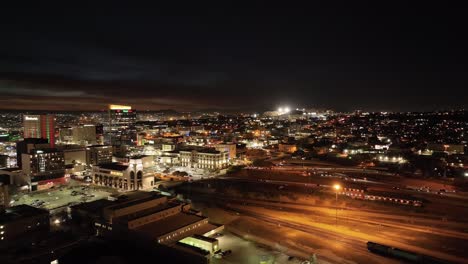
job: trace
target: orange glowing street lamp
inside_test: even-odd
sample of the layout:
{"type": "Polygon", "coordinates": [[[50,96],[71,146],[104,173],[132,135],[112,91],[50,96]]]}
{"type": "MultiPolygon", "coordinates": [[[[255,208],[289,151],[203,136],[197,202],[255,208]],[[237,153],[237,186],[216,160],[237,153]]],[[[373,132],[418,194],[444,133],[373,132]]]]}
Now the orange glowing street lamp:
{"type": "Polygon", "coordinates": [[[333,187],[335,190],[336,197],[335,204],[335,225],[337,225],[338,218],[337,217],[338,201],[338,192],[341,188],[341,185],[337,184],[334,184],[333,187]]]}

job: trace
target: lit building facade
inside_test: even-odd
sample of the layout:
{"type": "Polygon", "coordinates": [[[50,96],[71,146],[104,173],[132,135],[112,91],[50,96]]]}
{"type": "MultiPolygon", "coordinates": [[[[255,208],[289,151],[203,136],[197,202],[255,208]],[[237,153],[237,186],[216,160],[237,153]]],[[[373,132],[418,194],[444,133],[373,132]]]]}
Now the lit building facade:
{"type": "Polygon", "coordinates": [[[56,184],[61,184],[65,183],[65,164],[64,153],[55,149],[50,148],[48,149],[35,149],[28,153],[22,153],[22,172],[30,179],[31,185],[31,190],[40,190],[49,188],[56,184]]]}
{"type": "Polygon", "coordinates": [[[50,146],[47,139],[39,138],[26,138],[22,141],[18,141],[16,144],[17,158],[17,166],[22,169],[22,154],[27,154],[34,149],[36,149],[49,148],[50,146]]]}
{"type": "Polygon", "coordinates": [[[232,143],[222,143],[224,144],[219,144],[215,145],[215,149],[222,152],[228,152],[228,158],[231,159],[235,159],[236,157],[236,144],[232,143]]]}
{"type": "Polygon", "coordinates": [[[47,139],[51,147],[55,147],[55,115],[23,115],[23,125],[24,129],[23,133],[25,138],[40,138],[47,139]]]}
{"type": "MultiPolygon", "coordinates": [[[[112,201],[106,200],[98,200],[93,202],[80,204],[71,207],[71,213],[74,221],[85,222],[91,222],[97,234],[104,235],[115,233],[127,237],[132,234],[137,234],[161,244],[170,245],[175,245],[178,241],[191,236],[207,241],[210,239],[201,236],[213,234],[222,230],[224,226],[214,225],[208,222],[208,218],[202,216],[192,211],[190,205],[149,192],[128,192],[123,199],[119,197],[112,201]]],[[[191,239],[187,242],[193,242],[191,239]]]]}
{"type": "Polygon", "coordinates": [[[113,149],[112,146],[102,145],[96,145],[92,146],[88,146],[86,149],[86,161],[87,165],[97,165],[101,164],[110,163],[112,162],[113,149]]]}
{"type": "Polygon", "coordinates": [[[137,143],[137,135],[135,126],[136,120],[136,111],[131,108],[131,106],[115,105],[109,105],[109,125],[108,130],[109,140],[111,144],[116,145],[132,145],[137,143]]]}
{"type": "Polygon", "coordinates": [[[59,135],[59,139],[62,144],[73,144],[85,146],[95,144],[97,143],[96,127],[93,125],[82,125],[84,126],[68,127],[60,128],[59,135]]]}
{"type": "Polygon", "coordinates": [[[214,149],[204,149],[202,150],[182,150],[178,153],[180,153],[180,161],[182,166],[191,168],[206,169],[213,169],[213,170],[226,168],[228,165],[228,152],[222,151],[218,151],[214,149]]]}
{"type": "Polygon", "coordinates": [[[111,187],[117,189],[125,191],[137,190],[150,187],[154,185],[154,174],[144,174],[143,167],[143,161],[140,159],[134,159],[129,161],[131,162],[125,164],[119,163],[112,163],[104,164],[93,166],[92,174],[93,182],[95,185],[111,187]]]}

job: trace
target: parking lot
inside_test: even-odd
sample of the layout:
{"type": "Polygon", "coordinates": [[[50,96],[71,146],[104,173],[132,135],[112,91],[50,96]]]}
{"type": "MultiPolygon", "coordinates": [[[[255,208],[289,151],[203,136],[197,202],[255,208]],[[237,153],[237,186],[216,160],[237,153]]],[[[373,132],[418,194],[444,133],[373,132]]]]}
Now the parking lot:
{"type": "Polygon", "coordinates": [[[291,264],[298,264],[304,262],[296,258],[292,258],[278,251],[275,251],[269,248],[241,238],[231,233],[225,231],[221,233],[224,235],[216,238],[218,239],[220,248],[224,251],[231,250],[231,253],[221,258],[212,257],[211,263],[216,264],[239,263],[252,264],[256,264],[260,263],[265,264],[271,264],[275,263],[280,264],[286,263],[291,264]]]}
{"type": "Polygon", "coordinates": [[[114,192],[111,189],[99,188],[92,186],[87,186],[79,184],[72,184],[70,185],[52,189],[24,194],[18,194],[11,197],[14,201],[11,205],[16,205],[25,204],[34,206],[51,210],[66,206],[75,203],[87,202],[105,198],[114,192]]]}

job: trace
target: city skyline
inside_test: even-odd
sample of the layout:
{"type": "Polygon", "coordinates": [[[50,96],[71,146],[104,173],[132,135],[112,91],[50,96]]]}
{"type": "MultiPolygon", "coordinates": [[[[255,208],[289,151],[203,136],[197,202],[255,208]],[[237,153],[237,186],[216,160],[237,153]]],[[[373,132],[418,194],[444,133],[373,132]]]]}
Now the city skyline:
{"type": "Polygon", "coordinates": [[[2,20],[2,30],[6,35],[0,46],[0,109],[81,110],[102,110],[109,103],[136,105],[142,110],[174,109],[180,111],[194,111],[202,109],[224,109],[230,111],[254,111],[274,109],[279,105],[302,106],[314,106],[345,111],[360,109],[367,111],[422,111],[452,108],[467,108],[463,96],[467,82],[464,47],[466,43],[463,33],[461,10],[440,6],[434,7],[402,8],[378,5],[362,8],[350,5],[331,8],[320,6],[312,8],[253,5],[247,10],[228,5],[224,6],[181,8],[177,13],[164,10],[116,6],[90,10],[43,10],[39,13],[32,8],[7,8],[2,20]],[[16,16],[20,10],[25,16],[16,16]]]}
{"type": "Polygon", "coordinates": [[[468,263],[468,73],[466,10],[453,4],[376,2],[360,5],[352,1],[337,3],[309,1],[307,6],[294,2],[251,1],[243,7],[239,0],[205,4],[201,1],[145,4],[116,1],[106,4],[82,2],[50,5],[45,2],[19,3],[12,1],[2,4],[0,54],[0,264],[43,263],[57,264],[108,263],[185,263],[202,264],[253,263],[274,264],[363,263],[374,264],[421,263],[468,263]]]}

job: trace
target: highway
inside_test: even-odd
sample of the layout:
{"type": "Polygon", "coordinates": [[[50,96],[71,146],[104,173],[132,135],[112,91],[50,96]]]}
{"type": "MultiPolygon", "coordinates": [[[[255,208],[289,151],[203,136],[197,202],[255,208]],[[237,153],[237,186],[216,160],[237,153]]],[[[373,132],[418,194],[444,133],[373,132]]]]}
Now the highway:
{"type": "MultiPolygon", "coordinates": [[[[360,259],[364,257],[376,259],[376,263],[386,263],[374,254],[367,251],[365,242],[373,241],[428,255],[457,263],[467,263],[464,259],[465,251],[463,246],[468,242],[468,235],[464,230],[466,223],[460,222],[442,222],[435,217],[428,217],[424,214],[409,213],[404,215],[390,212],[380,212],[376,210],[338,210],[338,226],[335,225],[335,211],[333,207],[266,201],[251,199],[229,197],[217,194],[198,194],[193,197],[194,202],[209,203],[215,202],[217,207],[230,212],[236,212],[242,216],[249,217],[261,221],[275,224],[306,233],[312,236],[317,236],[328,241],[338,241],[339,247],[344,249],[340,253],[340,258],[350,254],[349,259],[360,259]]],[[[318,246],[323,250],[332,249],[336,251],[336,245],[329,245],[322,243],[318,246]]]]}

